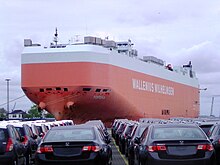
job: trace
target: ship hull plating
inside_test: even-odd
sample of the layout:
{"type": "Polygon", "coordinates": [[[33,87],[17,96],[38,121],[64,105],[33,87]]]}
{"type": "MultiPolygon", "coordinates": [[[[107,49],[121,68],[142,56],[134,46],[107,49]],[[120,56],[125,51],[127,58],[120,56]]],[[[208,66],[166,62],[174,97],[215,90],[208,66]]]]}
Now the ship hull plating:
{"type": "MultiPolygon", "coordinates": [[[[166,119],[172,117],[197,117],[199,114],[199,95],[197,87],[188,85],[183,83],[176,82],[144,73],[139,72],[126,68],[113,65],[96,62],[58,62],[54,63],[22,63],[22,88],[29,99],[31,100],[42,108],[53,114],[56,119],[72,119],[77,123],[81,123],[88,120],[95,119],[100,119],[106,122],[110,122],[115,118],[127,118],[136,120],[141,117],[160,118],[166,119]]],[[[175,74],[170,71],[164,71],[168,74],[175,74]]]]}

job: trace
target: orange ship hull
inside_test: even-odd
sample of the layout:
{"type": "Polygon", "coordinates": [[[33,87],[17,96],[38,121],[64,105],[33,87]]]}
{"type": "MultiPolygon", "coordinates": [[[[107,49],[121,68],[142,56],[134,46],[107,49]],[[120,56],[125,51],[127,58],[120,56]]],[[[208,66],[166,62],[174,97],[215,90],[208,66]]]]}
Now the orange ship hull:
{"type": "Polygon", "coordinates": [[[29,99],[31,100],[42,108],[53,114],[56,119],[72,119],[76,123],[81,123],[93,119],[99,119],[105,122],[110,122],[116,118],[121,118],[136,119],[146,117],[167,119],[171,117],[198,117],[199,113],[199,94],[198,87],[187,85],[181,83],[175,82],[154,76],[113,65],[94,62],[58,62],[54,63],[22,63],[22,88],[29,99]]]}

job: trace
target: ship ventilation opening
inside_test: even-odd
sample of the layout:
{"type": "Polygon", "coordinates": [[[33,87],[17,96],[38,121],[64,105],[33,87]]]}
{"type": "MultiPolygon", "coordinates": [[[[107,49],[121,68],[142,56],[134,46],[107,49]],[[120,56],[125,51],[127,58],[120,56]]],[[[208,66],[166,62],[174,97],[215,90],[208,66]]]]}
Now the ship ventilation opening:
{"type": "Polygon", "coordinates": [[[58,91],[62,89],[60,87],[56,87],[57,92],[58,91]]]}
{"type": "Polygon", "coordinates": [[[83,91],[90,91],[92,89],[90,88],[83,88],[83,91]]]}
{"type": "Polygon", "coordinates": [[[64,88],[64,91],[68,91],[68,88],[64,88]]]}
{"type": "Polygon", "coordinates": [[[96,92],[101,92],[101,89],[96,89],[95,93],[96,92]]]}
{"type": "Polygon", "coordinates": [[[44,92],[44,89],[41,89],[38,91],[43,92],[44,92]]]}
{"type": "Polygon", "coordinates": [[[110,89],[103,89],[103,92],[110,92],[110,89]]]}

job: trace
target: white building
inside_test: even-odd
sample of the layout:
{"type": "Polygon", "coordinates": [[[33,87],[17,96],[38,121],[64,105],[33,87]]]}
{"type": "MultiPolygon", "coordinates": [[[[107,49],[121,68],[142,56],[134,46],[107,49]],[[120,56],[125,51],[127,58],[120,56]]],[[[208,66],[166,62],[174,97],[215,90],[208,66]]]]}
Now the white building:
{"type": "Polygon", "coordinates": [[[21,110],[14,110],[13,112],[9,113],[8,118],[11,119],[21,119],[25,116],[23,115],[27,115],[25,114],[27,113],[21,110]]]}

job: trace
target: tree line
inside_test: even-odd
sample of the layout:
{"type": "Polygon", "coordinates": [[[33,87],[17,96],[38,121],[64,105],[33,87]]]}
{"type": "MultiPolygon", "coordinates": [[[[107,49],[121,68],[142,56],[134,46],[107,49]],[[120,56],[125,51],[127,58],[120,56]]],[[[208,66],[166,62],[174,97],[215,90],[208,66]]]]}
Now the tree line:
{"type": "MultiPolygon", "coordinates": [[[[55,117],[51,114],[47,112],[40,110],[39,111],[37,105],[33,105],[28,112],[25,113],[27,114],[24,114],[23,118],[31,119],[32,118],[43,118],[41,117],[47,118],[51,118],[55,117]]],[[[4,108],[0,108],[0,118],[2,119],[6,119],[7,117],[7,112],[4,108]]]]}

